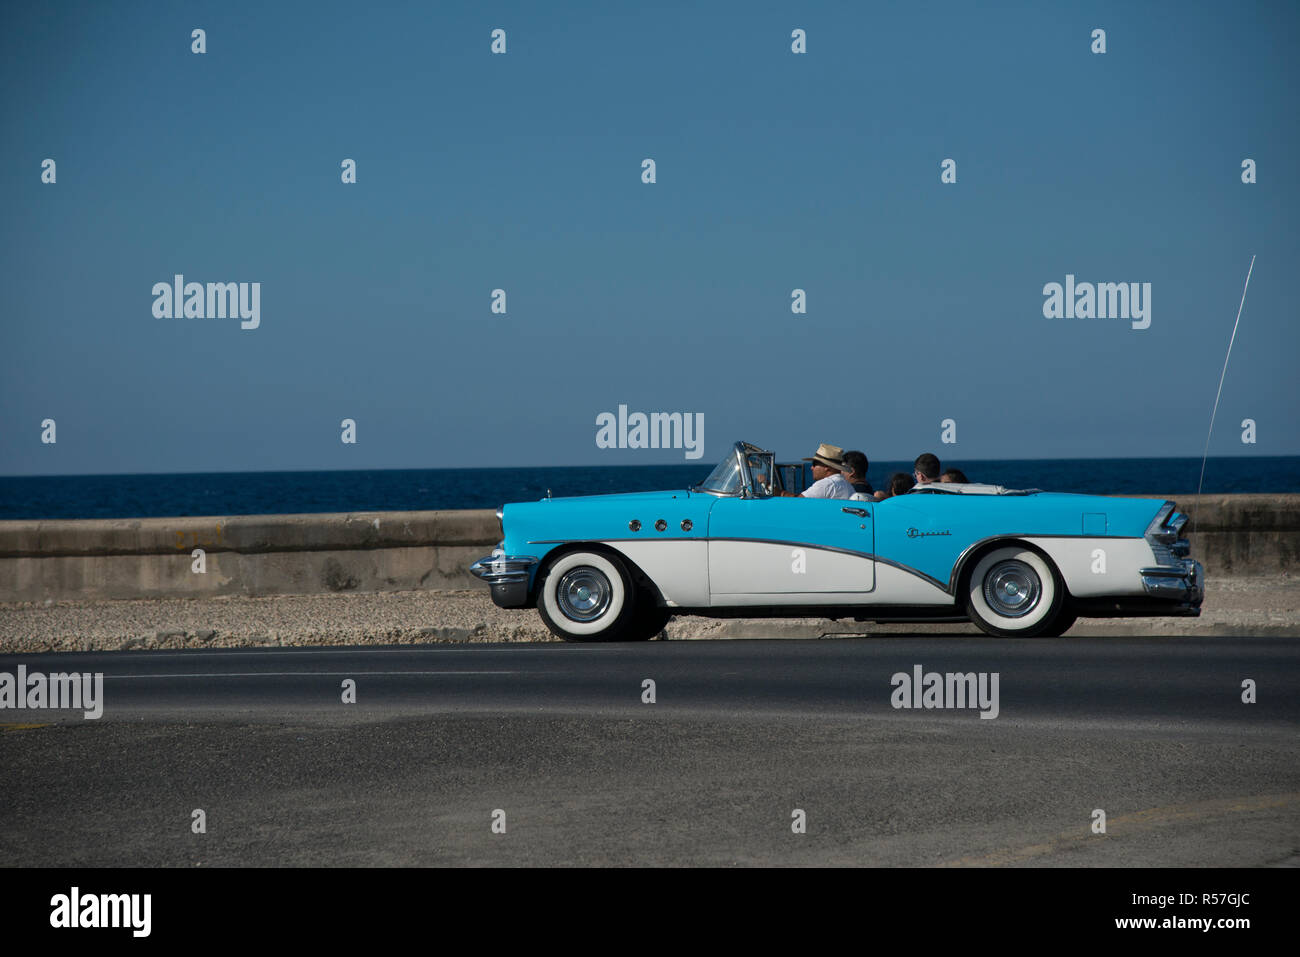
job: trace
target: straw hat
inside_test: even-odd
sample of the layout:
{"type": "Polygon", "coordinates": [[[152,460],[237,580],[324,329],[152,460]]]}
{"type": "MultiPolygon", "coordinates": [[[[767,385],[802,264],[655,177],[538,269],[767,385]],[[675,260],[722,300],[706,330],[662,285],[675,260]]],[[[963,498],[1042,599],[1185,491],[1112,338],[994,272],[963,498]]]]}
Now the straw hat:
{"type": "Polygon", "coordinates": [[[813,457],[804,457],[802,461],[816,461],[840,471],[846,470],[843,460],[844,449],[836,446],[822,443],[813,457]]]}

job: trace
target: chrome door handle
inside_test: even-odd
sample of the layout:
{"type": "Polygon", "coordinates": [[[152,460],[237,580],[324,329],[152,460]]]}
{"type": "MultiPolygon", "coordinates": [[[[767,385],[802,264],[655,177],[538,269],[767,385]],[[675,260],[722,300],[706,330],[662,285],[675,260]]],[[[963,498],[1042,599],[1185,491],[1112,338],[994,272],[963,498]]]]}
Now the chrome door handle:
{"type": "Polygon", "coordinates": [[[843,507],[841,512],[852,514],[861,517],[868,517],[868,513],[865,509],[852,507],[843,507]]]}

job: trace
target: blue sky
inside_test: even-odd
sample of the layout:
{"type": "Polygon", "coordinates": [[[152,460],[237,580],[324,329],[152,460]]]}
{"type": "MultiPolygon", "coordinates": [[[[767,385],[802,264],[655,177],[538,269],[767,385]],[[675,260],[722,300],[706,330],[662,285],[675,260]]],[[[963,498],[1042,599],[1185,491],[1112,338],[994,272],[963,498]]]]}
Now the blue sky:
{"type": "Polygon", "coordinates": [[[683,450],[598,449],[596,416],[619,409],[703,414],[706,461],[738,437],[799,457],[823,441],[866,450],[872,459],[1101,457],[1200,455],[1248,263],[1258,255],[1216,422],[1211,454],[1300,455],[1300,335],[1293,283],[1300,257],[1295,4],[617,3],[220,4],[6,4],[0,16],[0,181],[5,305],[0,327],[0,474],[664,463],[685,461],[683,450]],[[151,288],[179,273],[194,282],[261,282],[261,326],[250,331],[227,319],[156,319],[151,288]],[[1152,324],[1043,317],[1045,283],[1150,282],[1152,324]],[[956,420],[956,445],[940,445],[941,421],[956,420]],[[507,53],[490,53],[492,29],[506,30],[507,53]],[[1256,160],[1258,183],[1241,183],[1242,159],[1256,160]],[[791,314],[793,289],[806,290],[807,315],[791,314]],[[339,181],[344,158],[357,160],[357,183],[339,181]],[[356,420],[356,444],[340,442],[342,419],[356,420]],[[192,29],[206,30],[207,53],[191,53],[192,29]],[[43,419],[57,421],[57,443],[40,442],[43,419]],[[806,30],[807,54],[791,53],[793,29],[806,30]],[[495,288],[506,290],[506,315],[489,311],[495,288]],[[957,183],[939,181],[944,159],[956,160],[957,183]],[[1105,29],[1107,53],[1091,53],[1093,29],[1105,29]],[[655,159],[657,183],[642,183],[642,159],[655,159]],[[56,160],[57,182],[41,183],[43,159],[56,160]],[[1244,418],[1256,420],[1256,444],[1241,443],[1244,418]]]}

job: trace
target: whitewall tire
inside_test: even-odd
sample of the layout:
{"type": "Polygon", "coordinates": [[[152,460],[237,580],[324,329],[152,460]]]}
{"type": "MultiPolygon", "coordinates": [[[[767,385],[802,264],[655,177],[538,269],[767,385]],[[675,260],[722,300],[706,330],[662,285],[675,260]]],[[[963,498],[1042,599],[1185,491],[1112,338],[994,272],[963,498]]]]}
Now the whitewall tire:
{"type": "Polygon", "coordinates": [[[979,557],[966,580],[966,611],[972,622],[988,634],[1001,637],[1040,637],[1051,631],[1061,614],[1064,601],[1064,589],[1050,561],[1035,551],[1020,545],[1010,545],[992,549],[979,557]]]}
{"type": "Polygon", "coordinates": [[[594,552],[577,551],[562,555],[548,566],[538,591],[537,608],[548,628],[559,637],[572,641],[617,640],[624,637],[636,612],[637,598],[634,587],[624,565],[617,558],[594,552]]]}

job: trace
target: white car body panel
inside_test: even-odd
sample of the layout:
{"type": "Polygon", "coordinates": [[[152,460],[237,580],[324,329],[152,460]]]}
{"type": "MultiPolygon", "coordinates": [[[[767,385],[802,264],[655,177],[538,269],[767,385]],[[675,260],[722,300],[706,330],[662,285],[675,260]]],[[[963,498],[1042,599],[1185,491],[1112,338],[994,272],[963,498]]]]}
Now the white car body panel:
{"type": "Polygon", "coordinates": [[[1150,545],[1143,539],[1121,538],[1096,538],[1024,537],[1025,541],[1040,549],[1051,559],[1060,573],[1071,595],[1077,598],[1108,596],[1143,596],[1144,591],[1140,569],[1157,564],[1150,545]],[[1105,571],[1093,571],[1104,566],[1105,571]]]}
{"type": "Polygon", "coordinates": [[[709,541],[708,556],[711,605],[746,604],[750,602],[730,601],[731,597],[763,593],[771,604],[796,604],[813,597],[818,603],[826,594],[835,594],[841,602],[846,595],[856,601],[874,588],[874,561],[868,556],[804,545],[755,541],[723,540],[709,541]]]}
{"type": "Polygon", "coordinates": [[[706,607],[709,603],[708,542],[704,538],[688,540],[609,541],[603,544],[622,553],[642,570],[656,584],[669,607],[706,607]]]}

